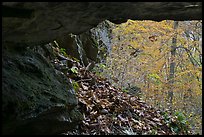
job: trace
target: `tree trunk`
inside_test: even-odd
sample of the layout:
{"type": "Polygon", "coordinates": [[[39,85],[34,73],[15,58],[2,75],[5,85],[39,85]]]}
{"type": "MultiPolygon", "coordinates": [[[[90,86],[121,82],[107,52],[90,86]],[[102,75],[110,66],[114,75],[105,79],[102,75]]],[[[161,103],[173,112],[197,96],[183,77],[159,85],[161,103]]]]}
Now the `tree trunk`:
{"type": "MultiPolygon", "coordinates": [[[[174,89],[173,85],[174,83],[175,63],[176,65],[175,60],[176,49],[177,37],[177,33],[174,34],[174,35],[172,39],[171,54],[170,62],[170,66],[169,81],[168,79],[170,87],[170,88],[168,92],[168,106],[170,110],[172,110],[173,102],[173,87],[174,89]]],[[[176,31],[178,27],[178,21],[174,21],[174,28],[175,32],[177,32],[176,31]]]]}

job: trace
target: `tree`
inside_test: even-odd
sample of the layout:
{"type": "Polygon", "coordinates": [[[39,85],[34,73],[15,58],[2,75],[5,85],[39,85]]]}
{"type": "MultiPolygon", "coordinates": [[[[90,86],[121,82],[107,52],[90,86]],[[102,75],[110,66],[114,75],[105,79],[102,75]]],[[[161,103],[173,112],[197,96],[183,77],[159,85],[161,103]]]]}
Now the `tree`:
{"type": "Polygon", "coordinates": [[[170,110],[172,110],[173,100],[173,92],[174,84],[173,86],[174,82],[174,78],[175,68],[176,62],[175,64],[176,49],[177,39],[177,35],[176,31],[178,27],[178,21],[174,21],[174,27],[175,33],[172,39],[171,53],[170,66],[170,70],[169,77],[168,81],[169,81],[170,88],[168,92],[169,106],[170,110]]]}
{"type": "Polygon", "coordinates": [[[120,25],[115,25],[112,31],[112,52],[107,58],[106,63],[106,67],[103,72],[103,75],[109,78],[113,85],[122,88],[128,87],[128,84],[141,88],[142,94],[142,99],[146,102],[162,109],[170,108],[172,111],[182,111],[189,119],[199,130],[202,126],[201,117],[202,108],[200,107],[202,104],[202,30],[202,21],[178,21],[180,22],[170,20],[158,22],[150,21],[136,21],[128,20],[127,22],[120,25]],[[192,115],[193,113],[193,117],[189,117],[192,115]]]}

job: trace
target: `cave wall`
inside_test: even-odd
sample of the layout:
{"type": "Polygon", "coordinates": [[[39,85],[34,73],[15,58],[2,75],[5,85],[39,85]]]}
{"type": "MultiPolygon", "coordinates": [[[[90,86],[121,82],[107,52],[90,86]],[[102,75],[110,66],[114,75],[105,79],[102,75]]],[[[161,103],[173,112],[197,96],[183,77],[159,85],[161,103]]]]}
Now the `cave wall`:
{"type": "Polygon", "coordinates": [[[202,2],[34,2],[3,2],[2,11],[2,33],[3,41],[10,41],[20,43],[25,43],[30,46],[38,44],[47,43],[62,35],[71,33],[75,34],[79,34],[88,30],[96,26],[101,22],[105,20],[108,20],[114,23],[120,23],[124,22],[128,19],[139,20],[150,20],[159,21],[168,19],[173,20],[198,20],[202,19],[202,2]]]}

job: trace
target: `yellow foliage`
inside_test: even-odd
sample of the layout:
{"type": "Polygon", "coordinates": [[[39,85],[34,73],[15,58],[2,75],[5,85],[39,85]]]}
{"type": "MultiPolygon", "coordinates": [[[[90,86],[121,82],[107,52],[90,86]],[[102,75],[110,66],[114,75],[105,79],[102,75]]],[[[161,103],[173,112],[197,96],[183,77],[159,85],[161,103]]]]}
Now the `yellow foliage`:
{"type": "Polygon", "coordinates": [[[193,39],[194,36],[201,38],[202,33],[201,32],[202,28],[196,27],[196,21],[188,22],[179,22],[179,26],[175,31],[174,26],[174,20],[165,20],[160,22],[148,21],[138,21],[128,20],[127,22],[117,26],[112,30],[113,37],[112,41],[113,45],[111,57],[106,60],[110,64],[105,72],[107,76],[107,74],[114,75],[114,77],[117,77],[120,82],[114,84],[120,87],[120,83],[124,83],[124,87],[129,81],[132,85],[135,84],[139,85],[144,92],[144,96],[143,98],[149,101],[149,104],[156,100],[151,101],[149,98],[157,99],[156,102],[162,104],[164,108],[168,105],[166,101],[169,90],[173,88],[174,95],[173,104],[178,104],[173,107],[176,109],[182,109],[182,107],[186,107],[191,108],[189,100],[186,100],[186,98],[190,98],[191,103],[199,104],[201,100],[194,99],[202,95],[202,66],[197,66],[192,63],[193,58],[194,59],[199,62],[199,55],[202,54],[202,46],[201,40],[197,39],[193,39]],[[169,78],[170,72],[171,60],[175,63],[175,67],[173,80],[173,84],[169,84],[169,78]],[[172,45],[172,39],[175,34],[177,34],[176,40],[176,50],[174,58],[171,53],[172,45]],[[191,34],[191,37],[187,36],[187,32],[191,34]],[[189,103],[187,107],[182,103],[189,103]],[[148,78],[149,75],[152,76],[152,80],[148,78]],[[191,57],[188,55],[191,54],[191,57]]]}

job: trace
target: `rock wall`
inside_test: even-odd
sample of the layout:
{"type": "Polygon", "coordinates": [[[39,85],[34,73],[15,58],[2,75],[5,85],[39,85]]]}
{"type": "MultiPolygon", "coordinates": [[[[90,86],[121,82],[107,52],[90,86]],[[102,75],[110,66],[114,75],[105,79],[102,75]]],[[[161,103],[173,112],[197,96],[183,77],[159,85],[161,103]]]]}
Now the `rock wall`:
{"type": "Polygon", "coordinates": [[[112,47],[111,48],[112,32],[111,34],[112,30],[112,27],[114,24],[107,20],[105,21],[104,21],[98,24],[97,27],[95,27],[90,30],[92,34],[93,39],[95,40],[98,46],[97,46],[99,51],[98,52],[97,59],[98,59],[97,63],[105,63],[106,57],[111,51],[112,47]]]}
{"type": "Polygon", "coordinates": [[[3,50],[2,61],[2,102],[3,126],[3,134],[56,134],[61,133],[64,131],[72,129],[80,122],[82,117],[80,111],[79,113],[76,107],[78,102],[77,101],[74,90],[68,78],[61,72],[57,70],[52,66],[50,62],[54,57],[53,52],[49,45],[39,46],[33,48],[27,47],[26,49],[12,48],[13,43],[3,43],[7,46],[3,50]]]}
{"type": "Polygon", "coordinates": [[[90,30],[83,33],[79,35],[76,35],[70,34],[62,36],[56,39],[56,41],[58,44],[60,48],[62,48],[66,49],[66,53],[69,55],[78,59],[83,66],[87,66],[90,62],[97,63],[105,62],[107,54],[109,54],[111,50],[111,27],[112,23],[108,21],[103,21],[95,27],[90,30]]]}
{"type": "Polygon", "coordinates": [[[18,43],[25,43],[30,46],[33,45],[47,43],[57,38],[57,37],[71,33],[76,34],[80,34],[96,26],[101,22],[105,20],[108,20],[114,23],[120,23],[124,22],[128,19],[139,20],[152,20],[159,21],[168,19],[175,20],[198,20],[202,19],[202,2],[34,2],[3,2],[2,11],[2,31],[3,41],[10,41],[18,43]]]}
{"type": "Polygon", "coordinates": [[[87,66],[90,62],[95,62],[97,57],[98,51],[97,43],[95,43],[95,41],[90,32],[91,31],[88,31],[79,35],[75,35],[71,34],[62,36],[56,39],[56,41],[60,48],[64,48],[65,49],[67,54],[79,60],[80,62],[83,66],[87,66]]]}

